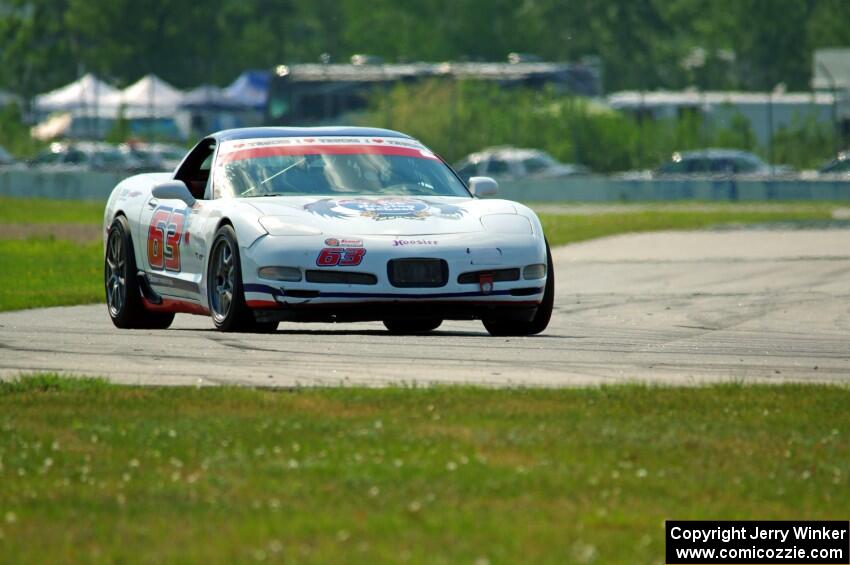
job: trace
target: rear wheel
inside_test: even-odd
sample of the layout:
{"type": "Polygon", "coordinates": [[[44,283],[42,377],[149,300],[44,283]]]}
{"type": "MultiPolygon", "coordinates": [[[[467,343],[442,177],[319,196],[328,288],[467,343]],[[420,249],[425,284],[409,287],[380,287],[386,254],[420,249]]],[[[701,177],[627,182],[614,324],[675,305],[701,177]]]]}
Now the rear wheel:
{"type": "Polygon", "coordinates": [[[551,253],[547,242],[546,248],[547,254],[547,279],[543,299],[538,307],[533,320],[527,321],[483,320],[483,324],[488,332],[494,336],[525,336],[538,334],[545,330],[550,321],[553,309],[555,289],[555,278],[551,253]]]}
{"type": "Polygon", "coordinates": [[[382,321],[386,328],[393,334],[406,335],[426,333],[439,327],[443,321],[442,319],[423,319],[403,320],[390,319],[382,321]]]}
{"type": "Polygon", "coordinates": [[[252,310],[245,304],[239,250],[235,232],[231,225],[223,225],[217,232],[213,242],[207,278],[208,298],[212,318],[217,329],[227,332],[274,332],[279,322],[256,322],[252,310]]]}
{"type": "Polygon", "coordinates": [[[124,329],[164,329],[170,326],[174,318],[174,313],[152,312],[145,309],[137,277],[137,267],[128,222],[124,216],[117,216],[109,228],[104,263],[104,280],[107,306],[111,320],[116,327],[124,329]]]}

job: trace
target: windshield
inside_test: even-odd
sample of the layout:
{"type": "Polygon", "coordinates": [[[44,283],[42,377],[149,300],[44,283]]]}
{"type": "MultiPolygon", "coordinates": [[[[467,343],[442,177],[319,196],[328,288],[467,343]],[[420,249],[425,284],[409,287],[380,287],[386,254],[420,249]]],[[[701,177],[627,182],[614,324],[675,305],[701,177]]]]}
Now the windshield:
{"type": "Polygon", "coordinates": [[[415,141],[406,139],[349,137],[343,138],[284,138],[226,142],[221,145],[214,176],[214,189],[218,197],[254,197],[258,196],[354,194],[361,195],[419,195],[468,197],[469,193],[453,173],[438,157],[415,141]]]}
{"type": "Polygon", "coordinates": [[[525,168],[528,173],[535,173],[543,171],[552,167],[555,163],[554,159],[547,155],[540,155],[528,158],[523,161],[525,168]]]}

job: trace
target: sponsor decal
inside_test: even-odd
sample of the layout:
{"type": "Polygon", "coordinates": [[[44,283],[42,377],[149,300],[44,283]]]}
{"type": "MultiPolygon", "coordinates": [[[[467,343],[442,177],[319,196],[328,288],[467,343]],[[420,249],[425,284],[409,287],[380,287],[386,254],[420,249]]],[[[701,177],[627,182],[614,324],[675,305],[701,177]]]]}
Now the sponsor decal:
{"type": "Polygon", "coordinates": [[[480,289],[483,294],[489,294],[493,291],[494,287],[493,275],[488,274],[486,275],[481,275],[479,278],[479,285],[480,289]]]}
{"type": "Polygon", "coordinates": [[[361,247],[357,248],[330,247],[322,249],[316,261],[316,265],[320,267],[351,266],[356,266],[361,264],[363,257],[366,253],[365,249],[361,247]]]}
{"type": "Polygon", "coordinates": [[[438,241],[434,240],[412,239],[402,239],[393,241],[393,246],[397,246],[420,245],[425,246],[438,245],[438,241]]]}
{"type": "Polygon", "coordinates": [[[352,238],[327,238],[325,241],[325,245],[329,247],[344,247],[348,248],[353,247],[363,247],[363,243],[362,239],[352,238]]]}
{"type": "Polygon", "coordinates": [[[306,211],[325,217],[333,218],[364,217],[379,221],[383,220],[402,219],[422,220],[429,217],[435,217],[447,219],[459,219],[466,214],[466,210],[459,206],[422,199],[414,198],[387,198],[369,199],[365,198],[343,199],[325,198],[303,206],[306,211]]]}
{"type": "Polygon", "coordinates": [[[223,143],[219,151],[221,163],[280,155],[333,154],[375,154],[391,156],[403,156],[438,160],[438,157],[416,141],[399,139],[356,137],[336,137],[325,136],[313,138],[275,138],[223,143]]]}
{"type": "Polygon", "coordinates": [[[155,270],[161,270],[177,272],[181,272],[181,262],[180,247],[187,213],[182,210],[177,210],[167,207],[160,207],[155,210],[151,219],[148,231],[147,254],[150,267],[155,270]]]}

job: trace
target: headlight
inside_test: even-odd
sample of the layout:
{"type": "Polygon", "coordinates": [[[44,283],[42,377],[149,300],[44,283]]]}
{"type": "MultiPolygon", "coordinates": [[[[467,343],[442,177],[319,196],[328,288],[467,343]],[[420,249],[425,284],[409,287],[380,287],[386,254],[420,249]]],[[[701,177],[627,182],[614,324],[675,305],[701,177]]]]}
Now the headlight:
{"type": "Polygon", "coordinates": [[[523,270],[523,278],[527,280],[540,279],[544,278],[546,276],[547,268],[545,264],[534,264],[526,266],[523,270]]]}
{"type": "Polygon", "coordinates": [[[481,223],[487,231],[492,231],[509,234],[533,234],[531,223],[523,216],[515,214],[489,214],[481,217],[481,223]]]}
{"type": "Polygon", "coordinates": [[[266,216],[259,218],[259,222],[264,229],[271,235],[276,236],[305,236],[320,235],[323,233],[319,229],[299,223],[293,218],[285,216],[266,216]]]}
{"type": "Polygon", "coordinates": [[[265,279],[293,282],[301,281],[302,275],[300,268],[296,267],[280,266],[267,266],[258,269],[258,276],[265,279]]]}

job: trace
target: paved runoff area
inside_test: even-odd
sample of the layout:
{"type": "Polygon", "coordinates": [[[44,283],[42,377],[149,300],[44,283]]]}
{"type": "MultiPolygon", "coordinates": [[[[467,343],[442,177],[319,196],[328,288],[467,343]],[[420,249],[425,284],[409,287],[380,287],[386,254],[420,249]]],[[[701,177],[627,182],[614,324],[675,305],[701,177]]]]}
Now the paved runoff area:
{"type": "Polygon", "coordinates": [[[557,281],[556,309],[549,329],[539,337],[491,338],[479,322],[447,322],[431,335],[403,337],[388,335],[380,323],[337,324],[281,324],[277,333],[269,335],[217,333],[208,318],[178,314],[172,329],[161,331],[129,331],[113,328],[104,305],[43,309],[0,314],[0,375],[7,377],[23,372],[50,371],[103,376],[122,383],[181,385],[245,384],[262,386],[462,383],[504,386],[568,386],[632,381],[687,385],[716,381],[753,382],[850,382],[850,230],[669,232],[616,236],[554,250],[557,281]]]}

